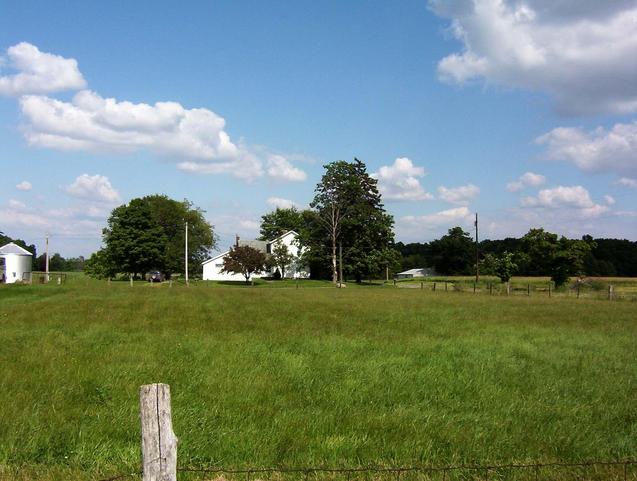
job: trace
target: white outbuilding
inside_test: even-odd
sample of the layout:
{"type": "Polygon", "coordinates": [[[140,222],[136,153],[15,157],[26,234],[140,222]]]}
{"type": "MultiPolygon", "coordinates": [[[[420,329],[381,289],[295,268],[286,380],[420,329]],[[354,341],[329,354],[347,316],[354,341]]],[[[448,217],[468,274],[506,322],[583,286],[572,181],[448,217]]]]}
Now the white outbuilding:
{"type": "Polygon", "coordinates": [[[0,276],[5,283],[26,282],[31,282],[32,262],[32,253],[14,243],[10,243],[0,248],[0,262],[2,265],[0,276]]]}

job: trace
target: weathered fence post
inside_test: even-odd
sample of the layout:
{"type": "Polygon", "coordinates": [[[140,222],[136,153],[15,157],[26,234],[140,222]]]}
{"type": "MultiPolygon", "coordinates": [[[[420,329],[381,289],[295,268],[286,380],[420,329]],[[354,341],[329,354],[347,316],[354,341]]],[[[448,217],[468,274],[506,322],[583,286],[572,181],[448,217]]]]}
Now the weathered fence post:
{"type": "Polygon", "coordinates": [[[436,289],[436,282],[434,282],[433,285],[433,290],[435,293],[436,289]]]}
{"type": "Polygon", "coordinates": [[[423,289],[424,289],[424,284],[421,280],[420,284],[420,288],[423,289]]]}
{"type": "Polygon", "coordinates": [[[170,386],[165,384],[149,384],[140,387],[140,409],[142,444],[143,481],[176,481],[177,449],[177,440],[172,428],[170,396],[170,386]]]}
{"type": "Polygon", "coordinates": [[[489,283],[489,294],[492,295],[493,283],[489,283]]]}
{"type": "Polygon", "coordinates": [[[445,282],[445,291],[449,290],[448,289],[448,285],[446,280],[445,282]]]}
{"type": "Polygon", "coordinates": [[[131,274],[129,274],[129,277],[130,287],[133,287],[133,275],[131,274]]]}
{"type": "Polygon", "coordinates": [[[548,295],[550,299],[551,296],[551,284],[549,281],[548,288],[548,295]]]}
{"type": "Polygon", "coordinates": [[[476,291],[476,283],[474,280],[473,285],[473,292],[475,295],[476,291]]]}
{"type": "Polygon", "coordinates": [[[613,300],[614,290],[613,285],[609,285],[608,288],[608,300],[613,300]]]}
{"type": "Polygon", "coordinates": [[[397,283],[396,280],[396,279],[393,279],[393,284],[395,288],[397,283]]]}
{"type": "Polygon", "coordinates": [[[579,299],[580,295],[580,285],[578,281],[577,288],[577,297],[575,298],[579,299]]]}
{"type": "Polygon", "coordinates": [[[530,296],[530,283],[527,283],[527,296],[530,296]]]}

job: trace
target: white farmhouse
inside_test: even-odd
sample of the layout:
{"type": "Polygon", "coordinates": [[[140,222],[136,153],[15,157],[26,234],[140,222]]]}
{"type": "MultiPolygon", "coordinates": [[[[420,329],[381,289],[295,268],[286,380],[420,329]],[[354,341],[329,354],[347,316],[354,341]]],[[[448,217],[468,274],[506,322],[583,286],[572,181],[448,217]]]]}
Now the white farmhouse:
{"type": "Polygon", "coordinates": [[[32,253],[14,243],[10,243],[0,248],[0,263],[3,264],[0,274],[0,279],[7,283],[23,282],[30,282],[32,270],[32,253]]]}
{"type": "MultiPolygon", "coordinates": [[[[250,246],[266,254],[271,254],[273,249],[277,245],[284,245],[287,249],[289,253],[295,257],[295,261],[290,266],[286,266],[284,274],[285,278],[309,278],[309,273],[307,267],[301,264],[299,258],[303,251],[298,245],[298,234],[293,231],[289,231],[284,234],[271,241],[265,241],[253,240],[245,241],[237,238],[237,246],[250,246]]],[[[203,280],[211,280],[246,281],[242,274],[226,273],[222,271],[225,256],[229,253],[229,250],[203,262],[203,280]]],[[[267,277],[273,275],[272,271],[253,274],[253,278],[267,277]]]]}

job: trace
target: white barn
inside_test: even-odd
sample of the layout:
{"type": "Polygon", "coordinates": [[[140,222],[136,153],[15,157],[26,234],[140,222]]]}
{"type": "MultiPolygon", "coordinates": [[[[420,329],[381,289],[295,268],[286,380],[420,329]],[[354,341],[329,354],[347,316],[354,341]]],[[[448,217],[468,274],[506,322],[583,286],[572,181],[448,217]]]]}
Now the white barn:
{"type": "Polygon", "coordinates": [[[4,283],[27,282],[31,282],[32,264],[32,253],[14,243],[10,243],[0,248],[0,261],[3,265],[1,270],[0,277],[4,283]]]}
{"type": "MultiPolygon", "coordinates": [[[[288,252],[294,256],[296,260],[290,266],[286,266],[284,276],[286,278],[309,278],[309,273],[307,267],[301,264],[299,258],[303,251],[303,249],[297,245],[298,234],[293,231],[289,231],[271,241],[263,241],[253,240],[247,241],[237,240],[237,245],[242,246],[249,246],[261,251],[266,254],[271,254],[274,247],[279,244],[283,245],[287,248],[288,252]]],[[[226,251],[203,262],[203,280],[230,281],[246,281],[242,274],[225,273],[221,272],[225,256],[230,252],[226,251]]],[[[273,271],[267,271],[253,274],[253,278],[267,277],[273,275],[273,271]]]]}

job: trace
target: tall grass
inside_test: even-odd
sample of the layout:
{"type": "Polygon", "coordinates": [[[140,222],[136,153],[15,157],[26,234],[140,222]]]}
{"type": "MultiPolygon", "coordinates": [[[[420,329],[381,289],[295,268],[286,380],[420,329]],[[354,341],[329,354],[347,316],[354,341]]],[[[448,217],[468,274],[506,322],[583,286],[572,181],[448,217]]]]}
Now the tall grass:
{"type": "Polygon", "coordinates": [[[0,460],[6,472],[29,472],[29,479],[63,479],[139,469],[138,387],[142,384],[161,381],[172,385],[174,429],[180,439],[179,460],[181,465],[264,466],[439,464],[629,458],[637,455],[637,311],[635,303],[539,298],[448,295],[411,289],[239,289],[198,285],[191,288],[100,283],[77,277],[62,286],[5,286],[0,289],[0,460]]]}

